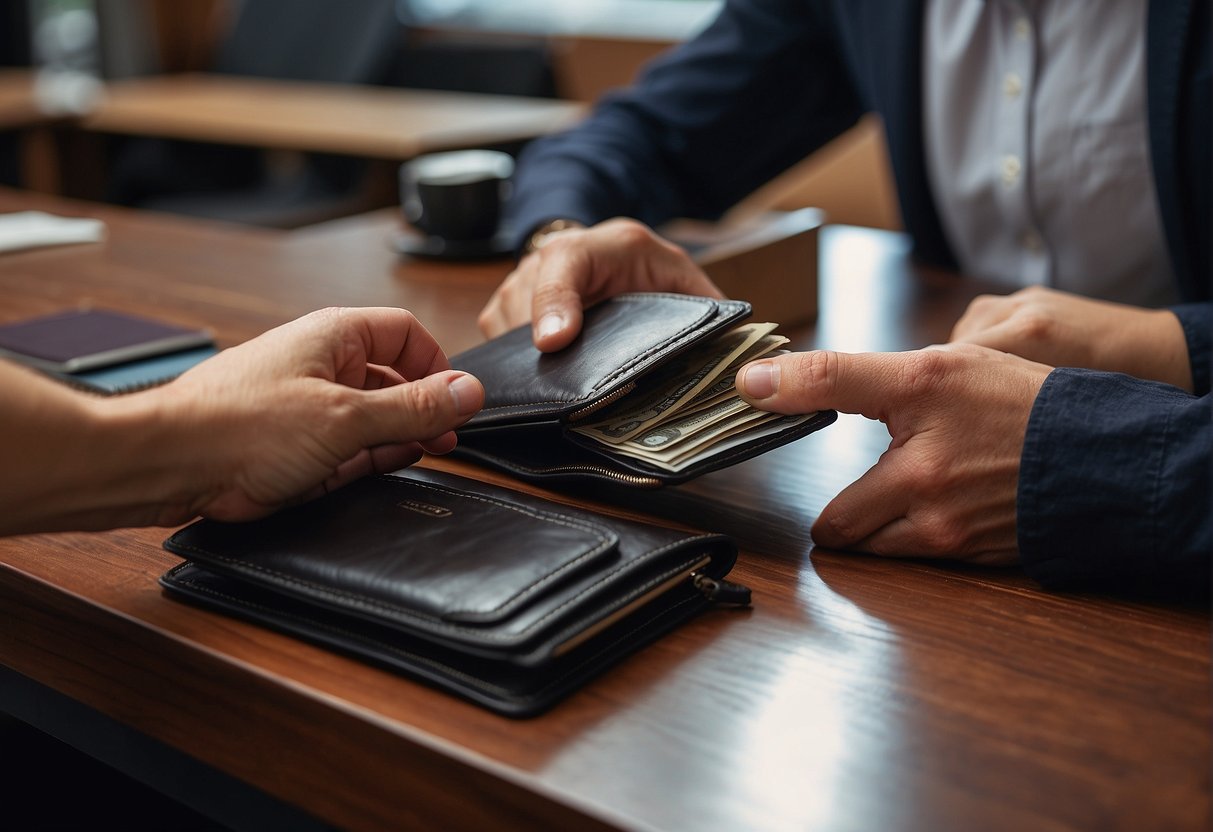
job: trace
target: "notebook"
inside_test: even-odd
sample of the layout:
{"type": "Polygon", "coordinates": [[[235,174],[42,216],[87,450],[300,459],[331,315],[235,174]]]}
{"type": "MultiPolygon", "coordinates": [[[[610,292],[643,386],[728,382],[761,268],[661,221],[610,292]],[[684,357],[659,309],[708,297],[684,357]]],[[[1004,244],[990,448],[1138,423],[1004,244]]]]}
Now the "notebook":
{"type": "Polygon", "coordinates": [[[109,310],[81,309],[0,325],[0,356],[34,368],[74,386],[104,394],[128,392],[168,381],[217,352],[210,332],[109,310]]]}

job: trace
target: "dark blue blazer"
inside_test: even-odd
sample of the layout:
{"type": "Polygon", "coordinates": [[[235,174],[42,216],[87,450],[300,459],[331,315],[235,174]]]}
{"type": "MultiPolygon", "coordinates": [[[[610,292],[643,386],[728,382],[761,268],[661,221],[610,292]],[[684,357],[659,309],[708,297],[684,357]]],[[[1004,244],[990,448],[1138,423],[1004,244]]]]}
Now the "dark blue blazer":
{"type": "MultiPolygon", "coordinates": [[[[635,87],[605,99],[581,128],[532,144],[523,157],[508,218],[520,237],[550,218],[567,217],[590,223],[625,214],[655,225],[677,215],[712,218],[855,123],[867,111],[882,116],[904,221],[919,257],[939,265],[956,266],[929,189],[923,146],[921,49],[924,0],[729,0],[716,21],[702,34],[651,65],[635,87]]],[[[1189,302],[1210,299],[1211,88],[1210,84],[1210,0],[1151,0],[1149,7],[1146,50],[1149,134],[1158,205],[1181,299],[1189,302]]]]}

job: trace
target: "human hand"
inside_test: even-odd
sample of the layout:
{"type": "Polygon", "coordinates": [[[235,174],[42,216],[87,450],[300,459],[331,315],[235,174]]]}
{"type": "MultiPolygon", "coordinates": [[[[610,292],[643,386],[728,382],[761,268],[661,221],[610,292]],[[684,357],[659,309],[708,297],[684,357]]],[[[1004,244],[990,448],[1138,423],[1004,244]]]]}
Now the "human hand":
{"type": "Polygon", "coordinates": [[[391,308],[321,310],[268,332],[196,366],[173,383],[145,394],[167,413],[156,423],[170,426],[178,442],[194,443],[195,459],[186,474],[197,484],[180,520],[199,515],[225,520],[246,520],[267,514],[281,506],[313,498],[370,473],[396,470],[417,461],[424,451],[446,453],[457,443],[453,430],[481,407],[484,389],[473,376],[450,370],[447,359],[429,332],[407,311],[391,308]]]}
{"type": "Polygon", "coordinates": [[[1186,339],[1177,317],[1169,310],[1154,310],[1087,298],[1042,287],[1030,287],[1006,296],[980,296],[973,301],[952,330],[951,341],[979,344],[1054,366],[1068,366],[1125,373],[1143,379],[1165,382],[1192,392],[1193,383],[1186,339]]]}
{"type": "Polygon", "coordinates": [[[479,315],[479,327],[486,337],[493,337],[532,321],[535,346],[546,353],[559,350],[571,343],[581,329],[584,308],[608,297],[627,292],[671,292],[720,298],[724,296],[681,247],[664,240],[640,222],[628,219],[613,219],[589,228],[563,230],[546,238],[543,247],[525,256],[495,292],[479,315]]]}
{"type": "Polygon", "coordinates": [[[1016,503],[1020,458],[1032,405],[1051,367],[971,345],[950,345],[903,353],[850,354],[824,351],[794,353],[750,363],[738,372],[737,389],[755,407],[782,413],[799,413],[831,408],[885,422],[891,437],[890,445],[873,467],[829,502],[812,528],[813,539],[821,546],[893,556],[951,557],[993,566],[1017,562],[1016,503]]]}

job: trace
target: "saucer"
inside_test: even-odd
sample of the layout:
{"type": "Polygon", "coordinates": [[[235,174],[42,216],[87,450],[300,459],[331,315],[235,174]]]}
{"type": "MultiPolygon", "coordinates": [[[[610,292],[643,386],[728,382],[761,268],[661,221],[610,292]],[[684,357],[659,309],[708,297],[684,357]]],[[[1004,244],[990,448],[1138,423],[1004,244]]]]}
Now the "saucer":
{"type": "Polygon", "coordinates": [[[510,231],[500,229],[493,237],[485,239],[467,240],[449,240],[439,237],[424,235],[414,231],[403,231],[396,236],[392,244],[398,253],[427,258],[456,260],[465,259],[482,259],[502,257],[511,254],[513,250],[510,231]]]}

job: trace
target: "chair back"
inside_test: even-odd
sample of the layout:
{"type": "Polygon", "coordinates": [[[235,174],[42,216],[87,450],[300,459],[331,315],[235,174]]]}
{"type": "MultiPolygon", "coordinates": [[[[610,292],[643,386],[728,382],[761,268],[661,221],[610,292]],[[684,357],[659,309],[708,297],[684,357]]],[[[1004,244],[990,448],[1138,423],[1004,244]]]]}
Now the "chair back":
{"type": "Polygon", "coordinates": [[[401,42],[402,27],[397,17],[395,0],[243,0],[231,29],[221,42],[214,69],[221,73],[277,79],[337,83],[379,83],[401,42]]]}

